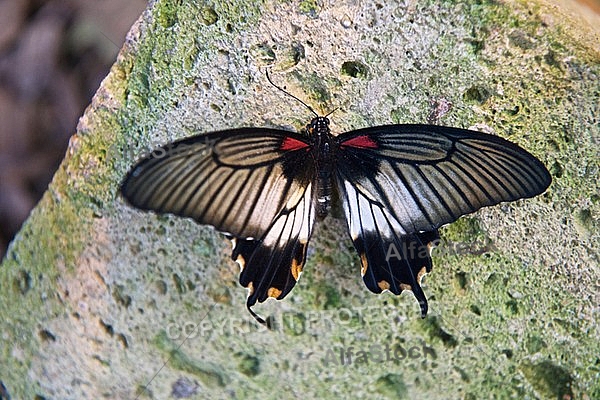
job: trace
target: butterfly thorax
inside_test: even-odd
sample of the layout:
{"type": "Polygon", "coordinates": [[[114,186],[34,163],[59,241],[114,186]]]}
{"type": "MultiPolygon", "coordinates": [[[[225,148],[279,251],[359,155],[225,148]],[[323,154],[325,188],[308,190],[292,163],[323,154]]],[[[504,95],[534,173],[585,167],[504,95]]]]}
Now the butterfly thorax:
{"type": "Polygon", "coordinates": [[[316,213],[318,218],[322,219],[327,215],[331,206],[332,182],[332,177],[335,159],[335,153],[337,145],[334,141],[330,131],[328,118],[324,117],[315,117],[307,126],[306,131],[313,141],[314,144],[312,148],[313,156],[315,160],[317,173],[316,180],[316,213]]]}

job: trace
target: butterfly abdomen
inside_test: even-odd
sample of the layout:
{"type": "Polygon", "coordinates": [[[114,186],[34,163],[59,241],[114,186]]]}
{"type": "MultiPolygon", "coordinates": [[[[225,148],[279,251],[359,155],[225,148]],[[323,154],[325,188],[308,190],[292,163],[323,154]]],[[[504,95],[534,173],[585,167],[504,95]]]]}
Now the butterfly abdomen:
{"type": "Polygon", "coordinates": [[[316,195],[317,199],[316,208],[316,214],[319,219],[323,219],[329,212],[331,206],[332,184],[332,175],[330,169],[329,173],[321,173],[325,171],[320,171],[318,178],[318,181],[316,195]]]}

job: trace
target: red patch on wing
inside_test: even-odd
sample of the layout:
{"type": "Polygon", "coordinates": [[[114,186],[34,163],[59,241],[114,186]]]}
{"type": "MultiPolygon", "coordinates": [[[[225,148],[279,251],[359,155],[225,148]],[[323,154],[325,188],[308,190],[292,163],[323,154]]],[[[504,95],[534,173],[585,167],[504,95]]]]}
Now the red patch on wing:
{"type": "Polygon", "coordinates": [[[346,146],[358,148],[372,148],[374,149],[380,146],[370,137],[366,135],[361,135],[363,136],[358,136],[351,139],[345,141],[341,143],[341,146],[347,147],[346,146]]]}
{"type": "Polygon", "coordinates": [[[300,140],[289,137],[286,137],[283,141],[280,147],[280,150],[289,151],[304,149],[309,147],[309,144],[306,143],[300,140]]]}

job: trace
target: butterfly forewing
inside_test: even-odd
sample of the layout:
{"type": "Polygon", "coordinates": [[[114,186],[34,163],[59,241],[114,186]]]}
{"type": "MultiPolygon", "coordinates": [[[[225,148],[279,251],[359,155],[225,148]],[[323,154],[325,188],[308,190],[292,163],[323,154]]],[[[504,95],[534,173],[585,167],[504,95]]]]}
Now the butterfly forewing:
{"type": "Polygon", "coordinates": [[[534,196],[544,191],[552,181],[545,167],[533,156],[516,145],[496,136],[461,129],[426,125],[391,125],[358,130],[339,135],[340,153],[338,160],[339,180],[351,182],[364,197],[381,205],[392,216],[396,234],[401,235],[434,230],[482,207],[534,196]],[[356,142],[359,137],[366,143],[371,143],[370,147],[358,147],[346,144],[356,142]]]}
{"type": "Polygon", "coordinates": [[[125,180],[121,190],[125,198],[133,205],[142,209],[194,218],[198,223],[211,225],[236,237],[259,238],[264,234],[281,211],[298,203],[311,179],[314,168],[305,153],[308,145],[302,136],[289,132],[269,129],[247,128],[243,129],[210,133],[175,142],[155,151],[135,167],[125,180]],[[298,148],[294,151],[282,150],[282,143],[289,137],[306,144],[306,148],[298,148]]]}

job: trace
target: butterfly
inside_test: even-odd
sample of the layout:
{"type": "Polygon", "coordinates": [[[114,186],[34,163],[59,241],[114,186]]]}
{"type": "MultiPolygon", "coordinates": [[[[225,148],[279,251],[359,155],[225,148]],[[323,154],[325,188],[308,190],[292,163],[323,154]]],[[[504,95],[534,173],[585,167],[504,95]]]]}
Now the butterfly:
{"type": "Polygon", "coordinates": [[[282,299],[292,290],[302,272],[314,224],[328,214],[334,199],[341,202],[350,236],[360,259],[363,282],[373,293],[412,291],[419,303],[424,318],[429,308],[421,285],[422,277],[432,269],[431,249],[439,239],[438,228],[483,207],[535,196],[545,191],[551,183],[551,177],[545,166],[535,157],[520,147],[498,136],[458,128],[417,124],[383,125],[332,135],[328,116],[320,116],[307,106],[316,115],[301,133],[277,129],[250,127],[204,133],[168,144],[147,155],[130,170],[121,186],[121,193],[130,204],[140,209],[191,218],[200,224],[212,226],[233,240],[232,258],[241,266],[239,283],[250,290],[245,306],[259,322],[266,322],[251,309],[254,305],[269,298],[282,299]]]}

